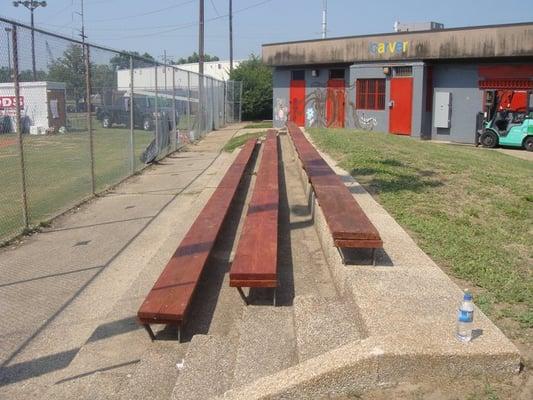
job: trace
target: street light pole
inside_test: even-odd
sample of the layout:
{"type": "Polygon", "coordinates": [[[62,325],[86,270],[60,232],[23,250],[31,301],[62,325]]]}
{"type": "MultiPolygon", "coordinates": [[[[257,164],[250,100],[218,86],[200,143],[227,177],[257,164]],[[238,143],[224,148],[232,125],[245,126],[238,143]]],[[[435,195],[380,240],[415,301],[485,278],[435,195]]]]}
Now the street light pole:
{"type": "Polygon", "coordinates": [[[7,38],[8,59],[8,73],[11,74],[11,68],[12,70],[11,63],[11,57],[10,38],[10,33],[12,30],[12,28],[6,27],[5,26],[5,30],[7,38]]]}
{"type": "Polygon", "coordinates": [[[32,58],[32,64],[33,80],[35,81],[37,80],[36,67],[35,50],[34,27],[34,10],[40,7],[47,7],[47,1],[39,1],[31,0],[33,1],[24,0],[26,1],[21,0],[17,0],[13,2],[13,6],[16,7],[22,5],[28,9],[31,13],[31,36],[32,58]]]}

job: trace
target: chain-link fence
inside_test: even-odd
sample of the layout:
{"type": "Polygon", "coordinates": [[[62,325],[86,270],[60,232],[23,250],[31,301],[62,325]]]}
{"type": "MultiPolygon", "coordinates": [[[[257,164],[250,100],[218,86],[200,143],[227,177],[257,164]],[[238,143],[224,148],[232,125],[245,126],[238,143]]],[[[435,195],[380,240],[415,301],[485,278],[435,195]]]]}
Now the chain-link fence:
{"type": "Polygon", "coordinates": [[[225,82],[128,54],[70,39],[38,29],[32,29],[20,23],[0,18],[0,191],[0,242],[18,234],[49,219],[130,176],[154,160],[160,159],[182,146],[228,123],[240,122],[240,82],[225,82]]]}

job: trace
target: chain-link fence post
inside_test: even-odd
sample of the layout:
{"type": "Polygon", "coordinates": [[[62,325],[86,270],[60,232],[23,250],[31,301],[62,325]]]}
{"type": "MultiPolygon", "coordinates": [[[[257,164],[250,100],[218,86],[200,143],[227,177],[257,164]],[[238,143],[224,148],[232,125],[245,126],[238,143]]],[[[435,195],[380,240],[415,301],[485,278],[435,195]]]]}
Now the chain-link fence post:
{"type": "Polygon", "coordinates": [[[89,137],[90,164],[91,184],[91,190],[93,194],[96,194],[95,171],[94,143],[91,111],[92,107],[91,96],[91,76],[90,53],[90,46],[85,44],[84,49],[85,68],[86,88],[86,110],[87,126],[89,137]]]}
{"type": "MultiPolygon", "coordinates": [[[[176,69],[172,68],[172,114],[173,112],[172,121],[172,125],[173,129],[171,139],[171,146],[173,152],[177,149],[177,141],[176,139],[178,132],[176,116],[176,95],[175,74],[175,70],[176,69]]],[[[167,67],[165,64],[165,69],[167,69],[167,67]]]]}
{"type": "Polygon", "coordinates": [[[29,228],[29,222],[27,198],[26,175],[25,167],[22,131],[20,102],[21,100],[19,82],[19,69],[18,54],[17,31],[17,26],[13,25],[12,30],[13,64],[13,81],[15,94],[16,110],[16,127],[18,148],[20,164],[21,180],[21,191],[22,213],[24,228],[29,228]]]}
{"type": "Polygon", "coordinates": [[[135,148],[134,125],[134,60],[132,56],[130,56],[130,95],[129,100],[130,116],[129,114],[130,120],[130,170],[132,174],[135,172],[135,148]]]}
{"type": "Polygon", "coordinates": [[[159,157],[160,148],[159,127],[158,103],[158,68],[157,63],[154,67],[155,73],[155,98],[154,102],[155,124],[155,139],[157,158],[159,157]]]}
{"type": "Polygon", "coordinates": [[[192,126],[191,121],[191,85],[190,72],[187,72],[187,110],[186,108],[187,114],[187,121],[188,133],[190,139],[191,137],[192,126]]]}
{"type": "Polygon", "coordinates": [[[243,87],[242,82],[239,82],[239,118],[238,122],[241,123],[242,121],[242,105],[243,87]]]}

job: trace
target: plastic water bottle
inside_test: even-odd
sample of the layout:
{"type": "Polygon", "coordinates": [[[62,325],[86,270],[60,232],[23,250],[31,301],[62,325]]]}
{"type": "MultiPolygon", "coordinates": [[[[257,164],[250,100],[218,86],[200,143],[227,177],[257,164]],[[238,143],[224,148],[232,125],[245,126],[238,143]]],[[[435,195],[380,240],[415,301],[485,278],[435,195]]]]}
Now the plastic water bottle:
{"type": "Polygon", "coordinates": [[[457,327],[456,336],[460,341],[465,342],[470,342],[472,339],[472,333],[473,317],[474,307],[472,294],[467,290],[465,290],[462,301],[460,305],[458,310],[457,321],[457,327]]]}

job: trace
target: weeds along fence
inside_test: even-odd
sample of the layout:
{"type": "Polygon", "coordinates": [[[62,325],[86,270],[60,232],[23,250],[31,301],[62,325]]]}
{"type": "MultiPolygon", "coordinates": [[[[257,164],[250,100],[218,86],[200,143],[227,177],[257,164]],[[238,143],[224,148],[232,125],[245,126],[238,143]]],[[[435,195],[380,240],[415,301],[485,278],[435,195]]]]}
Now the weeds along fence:
{"type": "Polygon", "coordinates": [[[241,82],[226,82],[158,62],[71,39],[5,19],[0,17],[0,243],[32,228],[132,175],[153,161],[164,157],[181,146],[229,123],[240,122],[241,82]]]}

